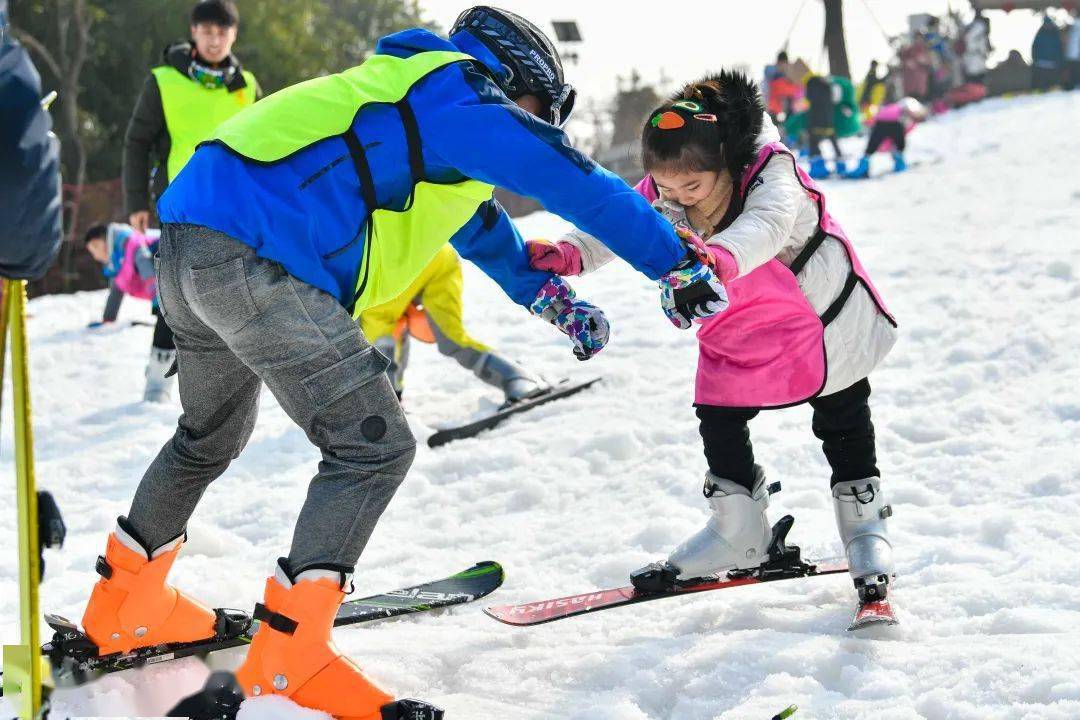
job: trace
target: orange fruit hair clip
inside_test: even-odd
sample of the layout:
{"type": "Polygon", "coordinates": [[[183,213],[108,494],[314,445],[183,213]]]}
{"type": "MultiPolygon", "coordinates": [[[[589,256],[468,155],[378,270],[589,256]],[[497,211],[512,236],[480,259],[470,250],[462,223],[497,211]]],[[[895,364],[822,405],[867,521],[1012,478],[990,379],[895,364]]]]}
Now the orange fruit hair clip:
{"type": "Polygon", "coordinates": [[[668,130],[682,128],[685,124],[685,119],[678,113],[671,111],[666,111],[653,117],[651,121],[652,126],[662,130],[668,130]]]}

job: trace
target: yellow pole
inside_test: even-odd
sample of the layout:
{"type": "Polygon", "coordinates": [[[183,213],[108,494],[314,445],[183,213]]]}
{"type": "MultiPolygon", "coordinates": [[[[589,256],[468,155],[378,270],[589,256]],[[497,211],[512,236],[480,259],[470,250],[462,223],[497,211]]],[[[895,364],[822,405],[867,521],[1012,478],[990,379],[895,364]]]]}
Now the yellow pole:
{"type": "Polygon", "coordinates": [[[2,403],[4,387],[8,330],[8,314],[7,312],[8,282],[0,282],[0,408],[2,408],[2,403]]]}
{"type": "Polygon", "coordinates": [[[33,443],[26,334],[26,302],[25,281],[4,280],[8,330],[11,338],[11,352],[14,417],[15,463],[17,487],[17,505],[19,540],[18,546],[20,571],[21,647],[5,647],[5,696],[14,679],[20,701],[17,710],[19,719],[37,717],[42,705],[42,675],[39,602],[40,564],[38,541],[38,515],[33,458],[33,443]]]}

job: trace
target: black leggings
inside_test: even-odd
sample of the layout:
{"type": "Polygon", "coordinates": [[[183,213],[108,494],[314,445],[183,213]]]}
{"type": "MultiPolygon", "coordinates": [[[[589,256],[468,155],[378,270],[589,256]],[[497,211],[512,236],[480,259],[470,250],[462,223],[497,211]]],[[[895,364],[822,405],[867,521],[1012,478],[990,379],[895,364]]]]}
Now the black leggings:
{"type": "MultiPolygon", "coordinates": [[[[812,431],[822,442],[822,448],[832,469],[831,485],[850,480],[858,480],[880,475],[876,463],[875,437],[868,400],[871,388],[866,378],[839,392],[808,400],[813,409],[812,431]]],[[[751,490],[754,482],[754,458],[748,424],[759,412],[758,410],[696,405],[704,446],[704,452],[711,472],[719,477],[731,480],[751,490]]]]}
{"type": "Polygon", "coordinates": [[[155,308],[156,322],[153,335],[152,344],[154,348],[169,350],[175,350],[174,336],[173,332],[167,323],[164,316],[157,307],[155,308]]]}
{"type": "Polygon", "coordinates": [[[877,121],[871,130],[865,154],[869,156],[875,153],[886,139],[891,139],[897,152],[903,152],[905,148],[905,130],[903,124],[898,121],[877,121]]]}

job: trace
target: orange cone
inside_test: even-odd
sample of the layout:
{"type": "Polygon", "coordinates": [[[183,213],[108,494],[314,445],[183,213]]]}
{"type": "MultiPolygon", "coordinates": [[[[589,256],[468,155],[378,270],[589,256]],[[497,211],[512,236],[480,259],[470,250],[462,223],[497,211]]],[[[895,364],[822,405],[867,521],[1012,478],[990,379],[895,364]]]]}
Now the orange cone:
{"type": "Polygon", "coordinates": [[[331,640],[333,622],[344,595],[339,583],[329,578],[299,580],[289,588],[273,576],[267,580],[263,606],[257,606],[255,615],[261,622],[244,662],[235,675],[249,697],[271,694],[284,696],[301,706],[326,712],[341,720],[382,720],[382,706],[393,703],[393,698],[372,684],[352,661],[340,653],[331,640]]]}
{"type": "Polygon", "coordinates": [[[182,546],[182,542],[153,558],[144,550],[135,551],[118,538],[115,532],[109,535],[105,558],[99,558],[98,571],[102,576],[95,586],[81,623],[87,635],[99,647],[99,654],[103,655],[166,643],[195,641],[211,637],[215,634],[216,615],[212,610],[181,593],[164,581],[182,546]]]}

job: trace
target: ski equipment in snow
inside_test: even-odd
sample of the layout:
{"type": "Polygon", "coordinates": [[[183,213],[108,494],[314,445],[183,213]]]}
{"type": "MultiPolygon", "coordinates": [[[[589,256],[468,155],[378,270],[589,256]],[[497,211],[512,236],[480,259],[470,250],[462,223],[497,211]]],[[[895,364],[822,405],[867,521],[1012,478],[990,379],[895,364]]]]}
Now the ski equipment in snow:
{"type": "MultiPolygon", "coordinates": [[[[250,644],[259,622],[249,614],[238,610],[217,609],[216,636],[203,640],[185,643],[168,643],[99,657],[95,645],[75,624],[60,616],[46,614],[46,620],[55,632],[52,640],[41,648],[51,661],[58,684],[75,685],[84,683],[100,675],[191,656],[201,656],[216,651],[250,644]]],[[[489,594],[503,584],[505,573],[497,562],[483,561],[462,572],[437,580],[342,603],[333,624],[338,627],[434,610],[471,602],[489,594]]]]}
{"type": "Polygon", "coordinates": [[[597,591],[571,596],[516,605],[487,607],[484,612],[491,617],[506,624],[517,626],[530,626],[627,605],[701,592],[805,577],[845,573],[848,569],[843,558],[809,561],[802,561],[799,547],[786,545],[785,538],[795,519],[789,515],[780,519],[774,526],[769,561],[752,570],[732,571],[723,578],[700,578],[684,584],[676,581],[673,569],[663,563],[656,563],[637,572],[643,576],[634,578],[636,585],[597,591]],[[648,586],[656,590],[641,590],[648,586]]]}
{"type": "Polygon", "coordinates": [[[166,717],[183,717],[192,720],[234,720],[245,697],[232,672],[220,671],[211,674],[204,688],[198,692],[185,698],[177,705],[169,711],[166,717]]]}
{"type": "Polygon", "coordinates": [[[462,425],[440,429],[431,435],[428,440],[429,447],[439,447],[455,440],[471,438],[484,431],[495,427],[511,416],[531,410],[549,402],[570,396],[588,388],[600,380],[599,377],[581,383],[573,384],[565,380],[526,399],[504,405],[498,411],[480,419],[462,425]]]}
{"type": "Polygon", "coordinates": [[[850,632],[873,626],[891,626],[899,623],[895,616],[889,600],[878,600],[880,601],[865,602],[860,604],[851,623],[848,628],[850,632]]]}
{"type": "MultiPolygon", "coordinates": [[[[185,698],[168,713],[167,717],[183,717],[192,720],[235,720],[245,696],[234,674],[226,671],[212,673],[203,690],[185,698]]],[[[425,702],[411,699],[402,699],[381,707],[381,720],[443,720],[444,711],[425,702]]]]}
{"type": "Polygon", "coordinates": [[[17,697],[13,702],[18,717],[37,717],[47,709],[47,700],[44,696],[39,633],[39,584],[41,580],[42,539],[51,540],[54,534],[53,517],[47,514],[43,536],[34,468],[33,440],[26,324],[26,281],[4,279],[0,296],[0,390],[2,386],[5,349],[10,335],[14,418],[14,443],[18,537],[17,551],[21,645],[3,647],[3,672],[7,697],[17,697]]]}

